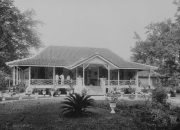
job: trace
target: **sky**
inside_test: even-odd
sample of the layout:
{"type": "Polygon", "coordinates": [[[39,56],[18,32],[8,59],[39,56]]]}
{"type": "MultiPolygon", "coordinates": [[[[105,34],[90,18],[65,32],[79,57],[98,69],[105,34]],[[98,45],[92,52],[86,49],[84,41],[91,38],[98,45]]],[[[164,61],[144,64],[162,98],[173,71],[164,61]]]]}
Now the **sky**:
{"type": "Polygon", "coordinates": [[[42,41],[45,46],[51,45],[66,46],[79,46],[103,48],[107,48],[119,55],[121,57],[127,60],[130,60],[131,52],[131,48],[135,46],[134,32],[136,32],[143,38],[145,38],[145,27],[149,24],[153,22],[159,22],[165,20],[169,18],[174,19],[174,15],[176,11],[176,7],[173,3],[173,0],[14,0],[17,7],[22,11],[26,10],[31,9],[35,10],[36,14],[35,19],[42,21],[43,25],[39,26],[38,29],[42,41]]]}

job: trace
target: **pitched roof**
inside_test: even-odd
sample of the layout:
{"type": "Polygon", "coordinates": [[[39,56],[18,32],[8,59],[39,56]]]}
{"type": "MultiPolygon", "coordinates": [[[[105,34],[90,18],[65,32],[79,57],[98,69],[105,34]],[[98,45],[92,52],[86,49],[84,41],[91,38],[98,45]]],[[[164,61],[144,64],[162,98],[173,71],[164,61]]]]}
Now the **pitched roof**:
{"type": "Polygon", "coordinates": [[[58,46],[49,46],[40,53],[33,57],[14,61],[6,63],[8,64],[6,65],[13,66],[47,66],[51,67],[55,66],[58,67],[62,67],[71,68],[82,63],[84,61],[96,55],[100,56],[102,57],[116,66],[120,69],[132,69],[147,70],[153,67],[149,66],[133,62],[130,62],[126,61],[111,51],[107,49],[103,48],[96,48],[82,47],[78,47],[58,46]]]}

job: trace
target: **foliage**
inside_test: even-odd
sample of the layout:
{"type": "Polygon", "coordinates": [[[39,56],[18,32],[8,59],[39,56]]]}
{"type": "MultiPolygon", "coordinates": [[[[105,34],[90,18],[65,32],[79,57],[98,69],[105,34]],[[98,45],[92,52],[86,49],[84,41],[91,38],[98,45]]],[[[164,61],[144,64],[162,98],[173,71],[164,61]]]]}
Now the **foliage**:
{"type": "Polygon", "coordinates": [[[178,93],[179,95],[180,91],[180,87],[177,87],[176,89],[176,93],[178,93]]]}
{"type": "Polygon", "coordinates": [[[34,88],[32,93],[39,93],[39,90],[36,88],[34,88]]]}
{"type": "Polygon", "coordinates": [[[118,100],[119,95],[120,97],[120,93],[118,92],[116,87],[112,88],[107,94],[106,92],[106,99],[111,102],[111,103],[119,101],[118,100]]]}
{"type": "Polygon", "coordinates": [[[25,92],[26,88],[27,88],[26,84],[22,83],[19,84],[15,86],[14,86],[16,90],[16,92],[21,93],[25,92]]]}
{"type": "Polygon", "coordinates": [[[94,103],[94,98],[93,100],[90,96],[83,94],[82,95],[80,94],[74,93],[76,94],[69,94],[69,95],[66,99],[65,97],[65,101],[62,102],[63,106],[62,107],[63,111],[62,111],[65,116],[76,117],[81,116],[87,113],[87,108],[92,107],[94,103]]]}
{"type": "Polygon", "coordinates": [[[159,87],[155,88],[152,92],[152,100],[159,103],[165,104],[167,99],[167,93],[163,87],[159,87]]]}
{"type": "Polygon", "coordinates": [[[124,95],[125,94],[131,94],[135,93],[135,90],[137,89],[130,87],[128,88],[123,88],[124,95]]]}
{"type": "Polygon", "coordinates": [[[172,97],[176,97],[176,95],[175,91],[171,89],[170,92],[170,96],[172,97]]]}
{"type": "MultiPolygon", "coordinates": [[[[146,28],[146,37],[143,41],[141,38],[137,33],[135,33],[135,37],[136,41],[135,47],[132,48],[133,55],[132,58],[133,61],[150,65],[153,65],[159,67],[158,71],[162,76],[167,78],[166,79],[167,81],[173,83],[175,86],[180,80],[180,64],[178,63],[180,59],[180,31],[180,17],[179,13],[180,9],[180,1],[175,4],[178,6],[176,18],[178,18],[173,22],[169,19],[165,21],[154,23],[149,24],[146,28]]],[[[167,85],[168,86],[169,82],[167,85]]]]}
{"type": "Polygon", "coordinates": [[[41,46],[41,42],[39,38],[39,35],[36,30],[37,24],[41,22],[34,20],[33,19],[33,15],[36,13],[32,10],[30,10],[25,12],[21,12],[14,4],[13,0],[0,0],[0,68],[6,71],[7,70],[7,66],[5,65],[5,61],[6,62],[26,57],[30,54],[30,49],[34,48],[36,49],[40,47],[41,46]]]}
{"type": "MultiPolygon", "coordinates": [[[[13,128],[7,127],[10,129],[27,130],[31,129],[32,130],[46,129],[44,130],[71,129],[69,130],[77,129],[88,130],[97,129],[104,130],[108,129],[117,130],[158,130],[164,130],[168,129],[166,124],[169,122],[169,117],[178,115],[177,112],[180,112],[180,108],[172,109],[168,109],[162,105],[157,103],[146,105],[145,106],[143,101],[134,101],[122,100],[119,102],[117,104],[116,114],[114,115],[110,114],[109,111],[110,110],[109,105],[107,101],[96,101],[96,107],[92,108],[94,114],[86,117],[80,118],[64,118],[60,112],[59,114],[60,109],[59,109],[62,105],[58,100],[54,100],[52,103],[52,100],[42,99],[44,100],[27,100],[18,102],[6,103],[0,103],[0,116],[1,114],[0,123],[0,129],[7,129],[6,124],[12,123],[13,128]],[[155,112],[152,112],[154,116],[158,115],[159,118],[156,118],[151,115],[151,109],[156,109],[155,112]],[[167,116],[166,116],[162,113],[167,113],[167,116]],[[150,117],[146,117],[142,115],[147,115],[150,117]],[[157,113],[158,109],[161,111],[157,113]],[[162,117],[166,117],[164,118],[162,122],[162,117]],[[23,122],[26,125],[22,125],[23,122]],[[163,127],[162,123],[164,125],[164,129],[163,127]],[[161,122],[158,124],[156,123],[161,122]]],[[[173,124],[169,124],[169,130],[171,129],[173,124]]],[[[178,130],[178,124],[176,128],[175,130],[178,130]]]]}
{"type": "Polygon", "coordinates": [[[10,80],[8,75],[4,72],[0,71],[0,90],[3,90],[8,89],[9,84],[9,80],[10,80]]]}
{"type": "Polygon", "coordinates": [[[83,96],[84,95],[87,95],[88,91],[86,88],[83,88],[81,92],[83,96]]]}
{"type": "Polygon", "coordinates": [[[139,129],[153,129],[151,130],[159,129],[157,130],[162,129],[162,130],[169,129],[171,126],[171,122],[170,115],[164,111],[160,109],[156,108],[157,109],[149,108],[144,108],[142,109],[135,114],[134,120],[138,126],[139,129]]]}

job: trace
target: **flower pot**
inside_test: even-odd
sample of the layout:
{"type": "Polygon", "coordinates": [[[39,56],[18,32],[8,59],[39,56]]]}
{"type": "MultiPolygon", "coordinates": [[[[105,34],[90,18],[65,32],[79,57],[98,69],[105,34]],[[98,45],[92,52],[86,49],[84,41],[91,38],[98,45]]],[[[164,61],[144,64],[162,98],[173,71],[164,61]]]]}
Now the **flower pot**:
{"type": "Polygon", "coordinates": [[[43,89],[42,93],[45,97],[46,94],[46,91],[44,90],[43,89]]]}
{"type": "Polygon", "coordinates": [[[2,101],[5,101],[5,96],[2,96],[2,101]]]}
{"type": "Polygon", "coordinates": [[[169,99],[171,96],[171,94],[169,93],[167,95],[169,99]]]}
{"type": "Polygon", "coordinates": [[[61,91],[58,91],[58,96],[62,95],[61,94],[61,91]]]}
{"type": "Polygon", "coordinates": [[[19,96],[19,100],[22,100],[22,96],[20,94],[19,96]]]}
{"type": "Polygon", "coordinates": [[[49,92],[51,93],[51,97],[53,97],[54,91],[49,92]]]}
{"type": "Polygon", "coordinates": [[[114,114],[115,112],[115,110],[114,110],[116,106],[116,104],[117,103],[113,102],[108,103],[110,104],[111,112],[110,113],[114,114]]]}

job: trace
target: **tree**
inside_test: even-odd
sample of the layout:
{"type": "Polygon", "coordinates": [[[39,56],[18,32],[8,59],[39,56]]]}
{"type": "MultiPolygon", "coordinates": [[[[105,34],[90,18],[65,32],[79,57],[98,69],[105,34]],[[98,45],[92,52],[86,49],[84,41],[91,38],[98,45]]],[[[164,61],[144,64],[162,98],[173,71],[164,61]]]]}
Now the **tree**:
{"type": "Polygon", "coordinates": [[[30,49],[34,48],[37,49],[42,45],[40,40],[39,35],[36,30],[37,24],[38,26],[39,21],[33,19],[34,14],[35,14],[33,10],[22,12],[16,7],[14,5],[14,1],[12,0],[0,0],[0,69],[2,70],[6,70],[7,68],[6,64],[5,66],[5,62],[6,62],[26,57],[30,54],[30,49]]]}
{"type": "Polygon", "coordinates": [[[180,25],[178,21],[172,22],[170,19],[165,21],[157,23],[153,23],[151,24],[146,27],[147,31],[146,39],[142,40],[138,35],[139,34],[135,34],[136,42],[136,44],[134,48],[132,48],[133,55],[131,60],[141,63],[158,66],[159,67],[158,72],[163,75],[167,77],[171,77],[168,79],[172,79],[175,80],[180,78],[180,65],[179,61],[180,45],[180,25]]]}

